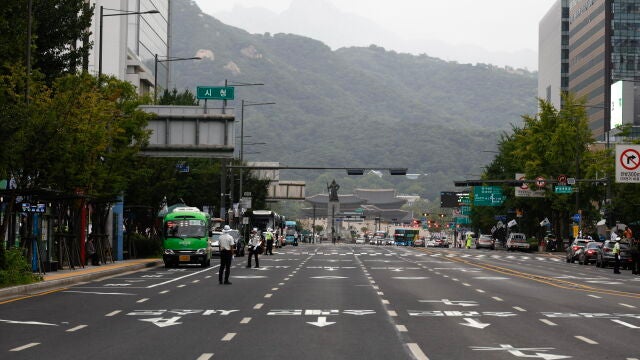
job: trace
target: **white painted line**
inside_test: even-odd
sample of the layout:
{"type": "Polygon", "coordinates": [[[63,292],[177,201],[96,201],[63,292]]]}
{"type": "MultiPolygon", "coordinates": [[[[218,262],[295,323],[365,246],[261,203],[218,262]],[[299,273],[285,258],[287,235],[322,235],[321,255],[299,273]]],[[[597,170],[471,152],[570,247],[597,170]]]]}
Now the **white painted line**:
{"type": "Polygon", "coordinates": [[[545,319],[540,319],[540,321],[550,326],[557,326],[557,324],[552,322],[552,321],[545,319]]]}
{"type": "Polygon", "coordinates": [[[401,325],[396,325],[396,329],[400,332],[406,332],[408,331],[406,327],[407,326],[401,325]]]}
{"type": "Polygon", "coordinates": [[[625,322],[617,319],[612,319],[612,321],[627,327],[634,329],[640,329],[640,326],[638,326],[631,324],[625,322]]]}
{"type": "Polygon", "coordinates": [[[636,308],[635,306],[623,303],[619,303],[619,305],[629,308],[636,308]]]}
{"type": "Polygon", "coordinates": [[[228,333],[220,340],[223,341],[229,341],[233,339],[235,337],[236,333],[228,333]]]}
{"type": "Polygon", "coordinates": [[[271,289],[272,291],[276,291],[280,289],[276,287],[271,289]]]}
{"type": "Polygon", "coordinates": [[[382,292],[377,292],[378,295],[384,295],[384,293],[382,292]]]}
{"type": "Polygon", "coordinates": [[[388,315],[392,317],[396,317],[398,316],[396,311],[390,310],[388,311],[388,315]]]}
{"type": "Polygon", "coordinates": [[[382,303],[385,304],[389,304],[390,302],[388,300],[384,299],[382,299],[382,303]]]}
{"type": "Polygon", "coordinates": [[[200,355],[196,360],[208,360],[212,358],[214,354],[212,353],[204,353],[200,355]]]}
{"type": "Polygon", "coordinates": [[[378,290],[379,290],[379,286],[375,285],[377,286],[373,286],[373,289],[378,290]]]}
{"type": "Polygon", "coordinates": [[[113,311],[105,315],[106,317],[110,317],[116,315],[122,311],[120,310],[117,310],[113,311]]]}
{"type": "Polygon", "coordinates": [[[259,303],[257,304],[252,308],[255,309],[260,309],[262,308],[264,304],[263,303],[259,303]]]}
{"type": "Polygon", "coordinates": [[[178,285],[177,288],[181,288],[187,286],[184,284],[180,284],[182,285],[178,285]]]}
{"type": "Polygon", "coordinates": [[[141,299],[135,302],[140,303],[141,303],[145,302],[149,300],[149,298],[143,298],[141,299]]]}
{"type": "Polygon", "coordinates": [[[165,294],[169,292],[169,290],[165,290],[163,291],[162,291],[158,294],[165,294]]]}
{"type": "Polygon", "coordinates": [[[594,298],[599,299],[603,298],[601,297],[596,295],[590,294],[587,296],[594,298]]]}
{"type": "Polygon", "coordinates": [[[514,306],[513,308],[518,311],[523,312],[525,312],[528,311],[520,307],[514,306]]]}
{"type": "Polygon", "coordinates": [[[500,302],[505,301],[499,297],[495,296],[491,298],[493,298],[493,299],[500,302]]]}
{"type": "Polygon", "coordinates": [[[66,332],[74,332],[83,328],[87,327],[89,325],[79,325],[75,327],[70,329],[66,330],[66,332]]]}
{"type": "Polygon", "coordinates": [[[466,283],[462,283],[462,285],[469,287],[472,286],[470,284],[466,283]]]}
{"type": "Polygon", "coordinates": [[[576,336],[574,337],[589,344],[596,345],[594,344],[598,344],[599,343],[595,341],[590,339],[583,336],[576,336]]]}
{"type": "Polygon", "coordinates": [[[283,281],[287,281],[291,278],[287,277],[283,279],[283,281]]]}
{"type": "Polygon", "coordinates": [[[8,351],[10,351],[15,352],[24,350],[31,347],[39,345],[41,343],[30,343],[16,348],[14,348],[8,351]]]}
{"type": "Polygon", "coordinates": [[[267,294],[263,297],[267,298],[271,298],[272,296],[272,294],[270,293],[267,294]]]}
{"type": "Polygon", "coordinates": [[[198,279],[194,280],[193,279],[192,283],[197,283],[201,281],[198,279]]]}
{"type": "Polygon", "coordinates": [[[279,286],[283,286],[285,284],[283,283],[278,283],[279,286]]]}
{"type": "Polygon", "coordinates": [[[485,293],[485,291],[481,289],[476,289],[477,292],[481,293],[485,293]]]}
{"type": "Polygon", "coordinates": [[[241,321],[240,323],[242,324],[246,324],[250,322],[251,321],[251,317],[244,317],[241,321]]]}
{"type": "Polygon", "coordinates": [[[429,360],[429,358],[424,353],[421,349],[418,344],[414,343],[408,343],[407,345],[416,360],[429,360]]]}
{"type": "Polygon", "coordinates": [[[212,276],[211,275],[207,275],[206,277],[205,275],[205,279],[211,278],[212,276]]]}
{"type": "Polygon", "coordinates": [[[180,280],[184,278],[199,274],[205,271],[209,271],[216,268],[217,267],[221,266],[219,265],[217,265],[210,268],[192,273],[181,277],[176,278],[171,280],[156,284],[148,286],[147,288],[151,288],[163,285],[176,281],[180,280]]]}

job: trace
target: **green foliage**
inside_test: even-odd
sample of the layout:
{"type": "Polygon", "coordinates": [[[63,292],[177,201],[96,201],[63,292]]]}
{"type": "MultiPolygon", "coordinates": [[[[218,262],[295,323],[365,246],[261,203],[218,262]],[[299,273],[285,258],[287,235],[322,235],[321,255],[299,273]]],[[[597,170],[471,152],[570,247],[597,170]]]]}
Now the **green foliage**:
{"type": "Polygon", "coordinates": [[[158,105],[198,105],[199,103],[195,95],[191,91],[187,89],[180,93],[178,91],[175,87],[172,91],[165,89],[162,95],[158,101],[158,105]]]}
{"type": "Polygon", "coordinates": [[[160,239],[155,239],[151,237],[147,237],[141,234],[135,233],[130,233],[132,234],[127,234],[129,242],[135,244],[135,253],[137,258],[153,258],[162,256],[162,248],[160,239]]]}
{"type": "Polygon", "coordinates": [[[43,280],[42,279],[41,275],[35,274],[31,271],[30,265],[25,258],[21,249],[16,248],[6,249],[5,254],[7,265],[5,269],[0,269],[0,287],[28,284],[43,280]]]}

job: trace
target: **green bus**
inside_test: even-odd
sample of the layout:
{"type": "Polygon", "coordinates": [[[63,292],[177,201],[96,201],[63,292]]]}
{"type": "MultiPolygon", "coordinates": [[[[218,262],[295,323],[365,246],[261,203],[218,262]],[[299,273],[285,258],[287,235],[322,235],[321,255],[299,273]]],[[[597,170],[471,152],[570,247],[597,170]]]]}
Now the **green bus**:
{"type": "Polygon", "coordinates": [[[394,240],[396,246],[413,246],[414,241],[418,238],[419,234],[419,229],[413,229],[397,228],[394,232],[394,240]]]}
{"type": "Polygon", "coordinates": [[[203,267],[209,267],[212,256],[212,248],[209,239],[210,215],[201,211],[197,208],[184,206],[175,208],[164,216],[163,221],[163,259],[165,267],[174,267],[183,264],[198,264],[203,267]]]}

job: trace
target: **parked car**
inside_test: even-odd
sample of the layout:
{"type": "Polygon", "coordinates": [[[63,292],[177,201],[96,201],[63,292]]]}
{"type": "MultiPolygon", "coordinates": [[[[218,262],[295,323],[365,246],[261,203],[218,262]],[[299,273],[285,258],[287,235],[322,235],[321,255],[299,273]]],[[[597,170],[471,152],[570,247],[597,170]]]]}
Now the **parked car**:
{"type": "Polygon", "coordinates": [[[434,239],[432,238],[429,239],[425,241],[425,246],[428,247],[435,247],[436,245],[436,243],[434,239]]]}
{"type": "Polygon", "coordinates": [[[425,242],[424,238],[417,238],[413,243],[413,247],[425,247],[425,242]]]}
{"type": "Polygon", "coordinates": [[[369,244],[372,245],[377,245],[377,239],[372,237],[372,238],[369,239],[369,244]]]}
{"type": "Polygon", "coordinates": [[[526,238],[526,235],[522,233],[510,233],[506,243],[506,247],[508,251],[515,250],[529,250],[530,246],[526,238]]]}
{"type": "Polygon", "coordinates": [[[431,239],[433,239],[435,243],[435,246],[433,247],[444,247],[448,248],[449,246],[449,244],[446,238],[442,237],[435,237],[431,239]]]}
{"type": "Polygon", "coordinates": [[[483,248],[488,248],[492,250],[496,249],[495,248],[495,240],[492,235],[481,234],[478,238],[476,242],[476,249],[483,248]]]}
{"type": "Polygon", "coordinates": [[[578,257],[578,263],[582,265],[588,265],[591,263],[596,263],[598,249],[604,244],[599,242],[594,241],[590,241],[586,245],[580,253],[578,257]]]}
{"type": "Polygon", "coordinates": [[[566,260],[567,263],[573,263],[577,260],[586,244],[594,240],[586,239],[576,238],[567,249],[566,260]]]}
{"type": "Polygon", "coordinates": [[[363,238],[356,238],[355,243],[356,244],[365,244],[365,239],[363,238]]]}
{"type": "Polygon", "coordinates": [[[384,241],[384,245],[386,246],[391,245],[391,246],[395,245],[395,240],[392,238],[385,238],[384,241]]]}
{"type": "MultiPolygon", "coordinates": [[[[612,266],[615,261],[615,257],[613,253],[613,248],[615,244],[615,241],[607,240],[599,249],[597,254],[596,263],[596,267],[603,267],[612,266]]],[[[620,242],[620,268],[627,269],[631,267],[632,261],[629,244],[625,242],[620,242]]]]}

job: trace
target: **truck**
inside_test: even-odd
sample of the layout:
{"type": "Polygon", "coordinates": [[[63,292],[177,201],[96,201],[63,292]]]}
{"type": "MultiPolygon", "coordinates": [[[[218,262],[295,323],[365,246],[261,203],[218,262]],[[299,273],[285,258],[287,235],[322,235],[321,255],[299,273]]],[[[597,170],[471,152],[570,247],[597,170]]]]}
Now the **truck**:
{"type": "Polygon", "coordinates": [[[210,215],[201,211],[197,207],[181,206],[174,208],[163,217],[163,261],[166,268],[176,267],[182,264],[197,264],[203,267],[209,267],[212,256],[212,247],[209,237],[211,233],[210,228],[210,215]]]}

